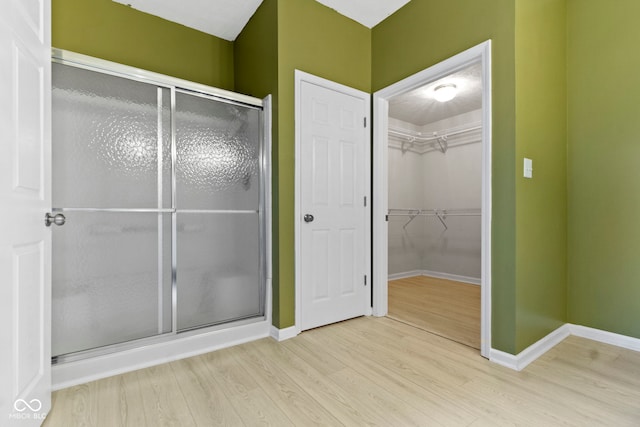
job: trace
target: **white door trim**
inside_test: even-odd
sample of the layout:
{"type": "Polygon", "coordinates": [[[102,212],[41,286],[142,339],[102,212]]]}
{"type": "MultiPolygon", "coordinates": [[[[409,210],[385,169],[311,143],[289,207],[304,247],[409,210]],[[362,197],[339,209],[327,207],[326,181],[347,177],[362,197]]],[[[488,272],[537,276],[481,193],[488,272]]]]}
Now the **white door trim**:
{"type": "Polygon", "coordinates": [[[492,129],[491,88],[491,39],[374,93],[373,103],[374,113],[374,137],[373,141],[374,161],[373,190],[376,196],[373,209],[373,263],[374,267],[373,276],[373,315],[378,316],[386,316],[388,307],[387,283],[388,273],[388,245],[387,224],[385,219],[388,209],[388,99],[409,91],[450,74],[472,63],[481,62],[482,66],[483,94],[482,165],[482,229],[481,316],[481,354],[488,359],[491,348],[491,192],[491,145],[492,129]]]}
{"type": "MultiPolygon", "coordinates": [[[[296,333],[301,333],[301,261],[300,257],[301,251],[301,226],[302,222],[301,205],[301,172],[300,168],[301,160],[300,156],[301,132],[300,121],[302,116],[301,111],[301,86],[304,81],[324,88],[352,96],[363,100],[365,104],[366,132],[370,132],[371,114],[371,97],[368,93],[295,69],[295,192],[294,215],[295,245],[295,327],[296,333]]],[[[371,205],[371,136],[365,139],[365,166],[364,170],[365,178],[365,192],[367,199],[367,207],[365,217],[365,268],[368,280],[368,290],[371,285],[371,205]]],[[[366,291],[366,315],[371,315],[371,291],[366,291]]]]}

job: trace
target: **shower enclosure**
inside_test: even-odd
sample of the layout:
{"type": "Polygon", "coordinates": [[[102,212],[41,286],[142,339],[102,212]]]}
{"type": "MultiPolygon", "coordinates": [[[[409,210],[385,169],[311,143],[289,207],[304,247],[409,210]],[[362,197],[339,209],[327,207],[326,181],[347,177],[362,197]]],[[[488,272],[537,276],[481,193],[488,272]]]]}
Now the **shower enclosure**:
{"type": "Polygon", "coordinates": [[[265,172],[266,167],[264,111],[260,100],[173,79],[162,80],[153,75],[124,73],[69,59],[81,57],[55,50],[53,62],[53,214],[63,226],[54,226],[53,243],[52,350],[54,364],[169,339],[194,329],[222,327],[264,319],[266,279],[265,172]]]}

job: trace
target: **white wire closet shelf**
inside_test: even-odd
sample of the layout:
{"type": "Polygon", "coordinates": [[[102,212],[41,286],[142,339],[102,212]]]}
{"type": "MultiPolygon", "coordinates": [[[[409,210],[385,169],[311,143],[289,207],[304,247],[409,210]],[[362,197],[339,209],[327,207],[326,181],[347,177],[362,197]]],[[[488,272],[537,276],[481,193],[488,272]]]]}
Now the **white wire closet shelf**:
{"type": "Polygon", "coordinates": [[[449,148],[481,141],[480,134],[482,126],[479,122],[464,128],[450,129],[437,132],[421,132],[394,127],[390,127],[388,131],[389,136],[394,138],[400,142],[400,148],[403,152],[407,151],[410,147],[418,147],[423,151],[431,149],[446,153],[449,148]],[[473,136],[477,134],[477,138],[473,136]]]}
{"type": "Polygon", "coordinates": [[[480,208],[460,208],[442,209],[438,208],[432,209],[423,209],[389,208],[387,215],[387,221],[392,217],[409,217],[409,219],[403,226],[403,230],[417,217],[436,217],[447,231],[448,228],[446,221],[447,217],[480,217],[482,213],[480,208]]]}

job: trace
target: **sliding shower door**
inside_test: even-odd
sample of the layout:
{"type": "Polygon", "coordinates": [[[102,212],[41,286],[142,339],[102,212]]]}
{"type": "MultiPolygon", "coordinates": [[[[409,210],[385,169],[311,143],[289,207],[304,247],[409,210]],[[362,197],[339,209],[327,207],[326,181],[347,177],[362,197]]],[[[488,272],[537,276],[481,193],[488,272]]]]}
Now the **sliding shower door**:
{"type": "Polygon", "coordinates": [[[177,329],[183,330],[245,318],[264,314],[263,292],[256,292],[262,282],[260,213],[261,177],[261,115],[259,110],[234,103],[223,102],[201,95],[177,92],[175,125],[177,154],[176,160],[177,272],[178,287],[177,304],[177,329]]]}
{"type": "Polygon", "coordinates": [[[170,89],[89,70],[53,63],[53,212],[64,214],[67,224],[53,229],[52,355],[57,356],[171,332],[171,188],[170,89]]]}
{"type": "Polygon", "coordinates": [[[140,339],[170,339],[181,331],[265,316],[265,289],[264,162],[262,108],[153,82],[59,61],[53,63],[53,212],[66,216],[66,224],[53,229],[53,295],[52,354],[57,362],[119,349],[134,346],[140,339]]]}

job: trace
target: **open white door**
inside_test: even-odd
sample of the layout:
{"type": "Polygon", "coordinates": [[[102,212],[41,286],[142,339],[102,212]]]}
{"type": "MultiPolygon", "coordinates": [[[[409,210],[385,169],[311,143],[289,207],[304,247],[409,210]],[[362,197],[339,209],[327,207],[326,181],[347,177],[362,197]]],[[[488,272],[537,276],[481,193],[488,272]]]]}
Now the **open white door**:
{"type": "Polygon", "coordinates": [[[0,322],[2,326],[0,330],[0,426],[21,426],[40,425],[50,408],[50,357],[51,231],[45,227],[44,216],[51,205],[50,80],[50,0],[11,0],[3,2],[0,19],[0,137],[2,152],[0,156],[0,322]]]}
{"type": "Polygon", "coordinates": [[[300,247],[297,253],[300,331],[367,314],[369,289],[368,280],[368,210],[366,198],[368,191],[368,175],[369,131],[367,117],[369,113],[369,95],[306,74],[297,83],[298,98],[297,143],[299,177],[297,197],[298,216],[296,221],[300,247]]]}

